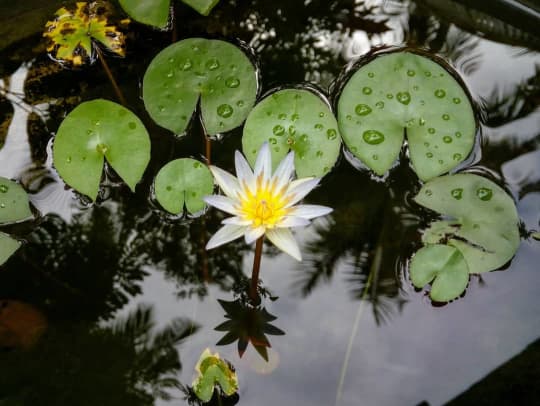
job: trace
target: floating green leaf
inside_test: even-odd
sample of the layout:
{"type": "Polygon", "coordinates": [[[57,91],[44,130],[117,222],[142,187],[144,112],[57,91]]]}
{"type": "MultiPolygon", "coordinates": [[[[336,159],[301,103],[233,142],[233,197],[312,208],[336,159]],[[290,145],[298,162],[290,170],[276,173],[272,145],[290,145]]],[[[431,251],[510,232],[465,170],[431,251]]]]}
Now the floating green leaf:
{"type": "Polygon", "coordinates": [[[60,8],[56,13],[56,19],[46,22],[46,30],[43,35],[49,40],[47,49],[54,59],[70,63],[76,66],[81,65],[89,59],[93,59],[92,39],[97,40],[111,51],[121,56],[125,56],[125,37],[116,27],[109,25],[106,15],[106,3],[100,2],[77,2],[75,10],[71,10],[65,7],[60,8]]]}
{"type": "Polygon", "coordinates": [[[162,50],[151,62],[145,74],[143,82],[143,99],[147,110],[155,122],[179,135],[185,131],[200,98],[203,123],[207,133],[213,135],[236,128],[245,120],[255,101],[257,90],[257,78],[254,66],[244,52],[236,46],[223,41],[198,38],[191,38],[176,43],[162,50]]]}
{"type": "Polygon", "coordinates": [[[195,368],[198,374],[192,385],[195,393],[200,400],[208,403],[211,399],[216,385],[218,385],[226,396],[230,396],[238,391],[238,379],[235,372],[227,361],[221,359],[218,353],[212,354],[210,350],[206,349],[202,354],[195,368]]]}
{"type": "Polygon", "coordinates": [[[449,245],[458,249],[465,259],[470,273],[478,273],[490,271],[499,268],[510,260],[516,252],[520,241],[518,225],[519,220],[516,208],[512,199],[503,189],[491,181],[478,175],[464,173],[436,178],[426,183],[415,198],[417,203],[452,219],[433,223],[424,235],[423,242],[429,244],[445,241],[449,245]]]}
{"type": "Polygon", "coordinates": [[[258,103],[250,113],[244,126],[242,143],[244,154],[252,165],[262,144],[268,140],[271,148],[274,169],[290,150],[295,151],[295,168],[299,177],[315,176],[320,177],[327,173],[334,165],[340,153],[341,142],[335,117],[329,107],[319,96],[308,90],[292,89],[286,89],[275,92],[258,103]]]}
{"type": "Polygon", "coordinates": [[[21,246],[20,242],[3,233],[0,232],[0,266],[4,264],[15,251],[21,246]]]}
{"type": "Polygon", "coordinates": [[[7,224],[29,219],[32,215],[29,205],[28,195],[19,184],[8,179],[0,177],[0,224],[7,224]]]}
{"type": "Polygon", "coordinates": [[[54,141],[53,150],[54,165],[62,178],[70,186],[94,200],[97,196],[105,158],[111,166],[133,191],[141,178],[150,159],[150,141],[148,133],[142,122],[129,110],[114,102],[100,99],[80,104],[66,116],[59,128],[54,141]]]}
{"type": "Polygon", "coordinates": [[[353,154],[379,175],[385,174],[392,166],[399,154],[406,134],[412,164],[418,176],[424,181],[447,172],[455,167],[468,156],[474,144],[476,125],[472,107],[468,96],[458,81],[444,68],[432,59],[409,52],[394,52],[380,55],[356,71],[343,89],[338,104],[338,121],[344,141],[353,154]]]}
{"type": "MultiPolygon", "coordinates": [[[[120,4],[126,12],[135,20],[139,22],[161,28],[166,28],[168,21],[171,0],[119,0],[120,4]]],[[[220,0],[183,0],[181,1],[203,15],[207,16],[210,12],[219,1],[220,0]]]]}
{"type": "Polygon", "coordinates": [[[207,167],[197,160],[186,158],[171,161],[161,169],[155,179],[155,195],[157,200],[165,210],[173,214],[180,214],[184,209],[184,203],[188,212],[195,213],[204,209],[206,205],[202,198],[213,193],[213,178],[211,173],[207,167]]]}
{"type": "Polygon", "coordinates": [[[430,296],[434,301],[441,302],[445,302],[454,299],[464,292],[468,283],[469,275],[467,264],[463,256],[459,250],[451,246],[436,244],[429,244],[418,251],[411,260],[410,269],[410,275],[413,285],[421,289],[427,284],[433,281],[430,292],[430,296]]]}

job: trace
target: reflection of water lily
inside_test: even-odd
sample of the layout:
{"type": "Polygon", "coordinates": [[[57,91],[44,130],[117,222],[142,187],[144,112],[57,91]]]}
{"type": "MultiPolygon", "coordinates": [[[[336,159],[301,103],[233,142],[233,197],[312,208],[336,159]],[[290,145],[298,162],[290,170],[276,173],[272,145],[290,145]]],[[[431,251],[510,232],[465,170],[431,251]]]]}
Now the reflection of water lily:
{"type": "Polygon", "coordinates": [[[325,206],[311,205],[295,205],[320,183],[318,178],[306,178],[291,180],[294,170],[294,153],[292,152],[280,163],[273,175],[270,149],[268,143],[264,143],[259,152],[253,172],[243,156],[237,151],[235,155],[236,178],[227,172],[214,166],[210,168],[217,182],[226,196],[215,195],[205,197],[206,203],[235,216],[223,220],[224,226],[210,239],[206,248],[211,249],[238,238],[244,235],[247,243],[251,243],[265,235],[276,246],[296,259],[301,260],[300,250],[289,228],[308,225],[311,219],[328,214],[333,210],[325,206]]]}

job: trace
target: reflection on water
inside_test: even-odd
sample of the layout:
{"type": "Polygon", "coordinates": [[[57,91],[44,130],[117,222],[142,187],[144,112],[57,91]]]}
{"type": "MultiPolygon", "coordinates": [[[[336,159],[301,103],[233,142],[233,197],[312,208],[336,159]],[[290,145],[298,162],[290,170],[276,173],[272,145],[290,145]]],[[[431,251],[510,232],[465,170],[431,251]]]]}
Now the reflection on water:
{"type": "MultiPolygon", "coordinates": [[[[420,186],[404,155],[388,177],[376,181],[343,159],[308,199],[335,208],[333,214],[298,234],[306,260],[300,265],[266,246],[260,278],[279,300],[263,299],[264,310],[247,307],[234,295],[249,271],[253,253],[241,240],[207,254],[203,246],[223,218],[212,210],[203,219],[173,220],[160,216],[148,202],[151,181],[161,166],[173,158],[203,155],[203,143],[197,123],[193,123],[186,138],[176,139],[147,119],[137,86],[151,57],[170,42],[170,34],[134,25],[127,58],[109,60],[133,111],[142,117],[152,137],[153,159],[135,195],[112,179],[106,179],[97,204],[89,204],[63,185],[52,166],[50,138],[67,112],[80,101],[100,97],[114,99],[105,75],[96,67],[75,71],[60,70],[40,52],[38,35],[0,52],[2,58],[0,90],[1,123],[0,175],[18,179],[30,192],[32,202],[43,215],[34,226],[15,227],[14,233],[28,242],[0,271],[0,298],[26,305],[46,320],[43,336],[25,352],[14,349],[0,353],[0,404],[136,404],[181,404],[201,351],[221,342],[220,353],[236,366],[240,383],[238,405],[332,405],[341,384],[339,406],[365,405],[444,404],[540,337],[537,265],[540,253],[537,241],[525,240],[506,270],[471,278],[465,296],[446,306],[433,307],[428,298],[413,289],[406,271],[407,260],[420,245],[420,233],[435,217],[410,201],[420,186]]],[[[469,163],[500,178],[515,198],[524,230],[540,229],[539,58],[533,51],[490,42],[477,33],[513,44],[532,44],[530,30],[510,31],[494,23],[495,34],[478,25],[471,28],[438,8],[446,2],[365,0],[251,1],[223,0],[208,18],[201,18],[186,7],[176,7],[179,39],[193,35],[237,37],[253,46],[260,59],[264,91],[280,84],[309,80],[326,90],[347,62],[379,45],[407,43],[441,53],[460,70],[481,110],[481,141],[469,163]]],[[[236,130],[215,144],[213,161],[219,166],[231,169],[233,151],[240,148],[241,130],[236,130]]]]}

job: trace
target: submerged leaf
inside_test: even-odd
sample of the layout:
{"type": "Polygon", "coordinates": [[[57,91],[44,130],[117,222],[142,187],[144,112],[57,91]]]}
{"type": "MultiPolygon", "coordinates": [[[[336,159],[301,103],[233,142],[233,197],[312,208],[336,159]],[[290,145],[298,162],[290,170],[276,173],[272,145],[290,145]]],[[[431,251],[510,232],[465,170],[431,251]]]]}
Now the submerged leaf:
{"type": "Polygon", "coordinates": [[[353,154],[379,175],[385,174],[397,159],[406,133],[412,165],[418,176],[424,181],[450,171],[468,156],[474,144],[476,125],[473,110],[468,96],[460,83],[440,64],[426,57],[410,52],[394,52],[380,55],[359,68],[344,87],[338,102],[338,121],[344,141],[353,154]]]}
{"type": "Polygon", "coordinates": [[[207,167],[200,162],[193,159],[184,158],[171,161],[161,169],[157,175],[155,181],[155,191],[156,199],[164,209],[173,214],[180,214],[184,209],[184,203],[188,212],[193,214],[204,209],[206,205],[202,198],[213,193],[213,178],[211,173],[207,167]]]}
{"type": "Polygon", "coordinates": [[[20,242],[1,232],[0,233],[0,266],[4,264],[15,251],[21,246],[20,242]]]}
{"type": "Polygon", "coordinates": [[[218,353],[212,354],[210,350],[206,349],[202,354],[195,368],[199,374],[192,384],[193,390],[199,399],[206,403],[211,400],[215,387],[218,385],[226,396],[230,396],[238,391],[238,379],[235,372],[227,361],[221,359],[218,353]]]}
{"type": "Polygon", "coordinates": [[[32,217],[32,214],[30,209],[28,196],[24,189],[17,183],[6,178],[0,177],[0,224],[6,224],[20,221],[28,219],[32,217]]]}
{"type": "Polygon", "coordinates": [[[520,241],[518,224],[519,220],[515,205],[511,197],[500,187],[488,179],[472,174],[459,174],[440,177],[426,183],[415,198],[416,202],[425,207],[451,218],[451,220],[434,222],[426,232],[423,238],[424,243],[435,243],[446,240],[449,245],[458,249],[464,257],[470,273],[478,273],[490,271],[499,268],[511,259],[517,250],[520,241]]]}
{"type": "Polygon", "coordinates": [[[275,92],[261,101],[250,113],[244,126],[242,143],[244,154],[253,166],[259,150],[264,142],[269,142],[271,149],[274,169],[290,150],[295,151],[295,167],[298,177],[307,177],[311,176],[320,177],[329,172],[336,162],[340,152],[341,142],[335,117],[329,107],[319,96],[308,90],[292,89],[286,89],[275,92]]]}
{"type": "Polygon", "coordinates": [[[46,22],[46,29],[43,36],[49,40],[47,50],[55,60],[71,63],[76,66],[83,65],[88,59],[93,60],[92,39],[99,41],[109,50],[121,56],[125,56],[125,41],[124,36],[115,26],[110,25],[105,14],[107,8],[104,2],[77,2],[75,10],[71,10],[65,7],[60,8],[56,13],[56,19],[46,22]]]}
{"type": "Polygon", "coordinates": [[[411,260],[410,269],[410,276],[413,283],[417,288],[422,288],[427,284],[433,281],[430,293],[432,300],[439,302],[446,302],[454,299],[465,291],[469,278],[469,274],[467,264],[463,256],[458,249],[449,246],[437,244],[429,244],[418,251],[411,260]]]}
{"type": "Polygon", "coordinates": [[[98,99],[80,104],[66,116],[59,128],[54,141],[53,150],[54,165],[60,175],[66,183],[81,193],[86,195],[93,200],[97,197],[105,159],[133,191],[141,178],[150,159],[150,141],[148,133],[140,119],[129,110],[116,103],[102,99],[98,99]]]}
{"type": "Polygon", "coordinates": [[[200,99],[200,105],[203,124],[207,133],[213,135],[231,130],[239,126],[245,120],[255,101],[258,86],[255,68],[251,61],[241,49],[225,41],[192,38],[177,42],[161,51],[151,62],[144,76],[143,85],[143,96],[145,107],[155,122],[177,134],[182,134],[186,129],[200,99]]]}

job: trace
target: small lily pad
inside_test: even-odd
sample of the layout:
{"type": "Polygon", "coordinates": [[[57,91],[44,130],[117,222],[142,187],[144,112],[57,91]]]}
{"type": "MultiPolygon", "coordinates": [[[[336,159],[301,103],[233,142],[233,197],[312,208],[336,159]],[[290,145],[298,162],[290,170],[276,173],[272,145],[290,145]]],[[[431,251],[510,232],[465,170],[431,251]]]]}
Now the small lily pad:
{"type": "Polygon", "coordinates": [[[53,150],[54,165],[60,175],[66,183],[81,193],[86,195],[93,200],[97,197],[105,159],[118,174],[128,185],[134,191],[136,185],[142,177],[150,159],[150,139],[147,131],[140,119],[128,109],[116,103],[101,99],[82,103],[69,113],[60,125],[54,141],[53,150]]]}
{"type": "Polygon", "coordinates": [[[64,6],[55,13],[56,19],[46,22],[46,29],[43,35],[49,40],[47,50],[55,60],[70,63],[76,66],[81,65],[88,60],[93,60],[92,40],[98,41],[111,51],[121,56],[125,56],[125,37],[115,26],[109,24],[107,19],[105,2],[77,2],[74,11],[64,6]]]}
{"type": "Polygon", "coordinates": [[[189,213],[195,214],[207,207],[202,197],[213,194],[213,176],[207,167],[197,160],[186,158],[182,158],[170,162],[161,169],[157,175],[155,181],[155,195],[157,200],[164,209],[173,214],[180,214],[184,209],[184,205],[189,213]]]}
{"type": "Polygon", "coordinates": [[[437,212],[451,220],[434,222],[424,235],[423,241],[429,244],[444,241],[449,245],[458,249],[464,257],[470,273],[481,273],[497,269],[509,261],[515,253],[519,245],[519,217],[513,200],[503,189],[491,181],[478,175],[464,173],[436,178],[426,183],[415,198],[416,202],[425,207],[437,212]]]}
{"type": "Polygon", "coordinates": [[[177,42],[161,51],[151,62],[144,76],[143,83],[143,96],[145,107],[155,122],[177,134],[182,134],[186,129],[200,99],[202,119],[206,132],[210,135],[226,132],[239,126],[245,120],[255,101],[258,83],[254,65],[241,49],[225,41],[192,38],[177,42]]]}
{"type": "Polygon", "coordinates": [[[448,70],[432,59],[410,52],[383,53],[359,68],[352,76],[344,87],[338,102],[338,121],[344,141],[353,154],[379,175],[384,175],[392,166],[398,157],[406,134],[412,165],[420,179],[427,180],[448,172],[468,157],[474,144],[476,128],[474,113],[468,96],[463,87],[448,70]]]}
{"type": "Polygon", "coordinates": [[[21,242],[20,242],[1,232],[0,233],[0,266],[4,264],[17,250],[21,246],[21,242]]]}
{"type": "Polygon", "coordinates": [[[29,205],[29,201],[27,193],[24,190],[19,184],[8,179],[0,177],[0,224],[7,224],[29,219],[32,215],[29,205]]]}
{"type": "Polygon", "coordinates": [[[469,278],[468,266],[463,256],[459,250],[451,246],[436,244],[430,244],[420,249],[414,256],[411,261],[410,268],[410,275],[412,283],[418,288],[422,288],[433,280],[430,292],[430,296],[434,301],[441,302],[446,302],[456,298],[464,292],[467,286],[469,278]]]}
{"type": "Polygon", "coordinates": [[[272,161],[274,168],[287,154],[292,149],[295,153],[295,167],[298,177],[304,177],[313,176],[320,177],[329,172],[336,162],[340,152],[341,142],[336,119],[328,105],[318,96],[311,91],[296,89],[287,89],[278,91],[263,99],[250,113],[244,126],[242,143],[244,153],[250,163],[254,164],[258,152],[264,142],[268,142],[271,148],[272,156],[272,161]]]}
{"type": "Polygon", "coordinates": [[[198,398],[205,403],[211,400],[215,387],[218,385],[226,396],[230,396],[238,391],[238,379],[235,372],[227,361],[221,359],[218,353],[212,354],[210,350],[206,349],[202,354],[195,368],[198,373],[197,377],[193,383],[193,390],[198,398]]]}
{"type": "MultiPolygon", "coordinates": [[[[129,16],[135,20],[142,23],[160,28],[165,28],[168,22],[171,0],[119,0],[120,4],[129,16]]],[[[180,0],[198,12],[206,17],[219,1],[220,0],[180,0]]]]}

